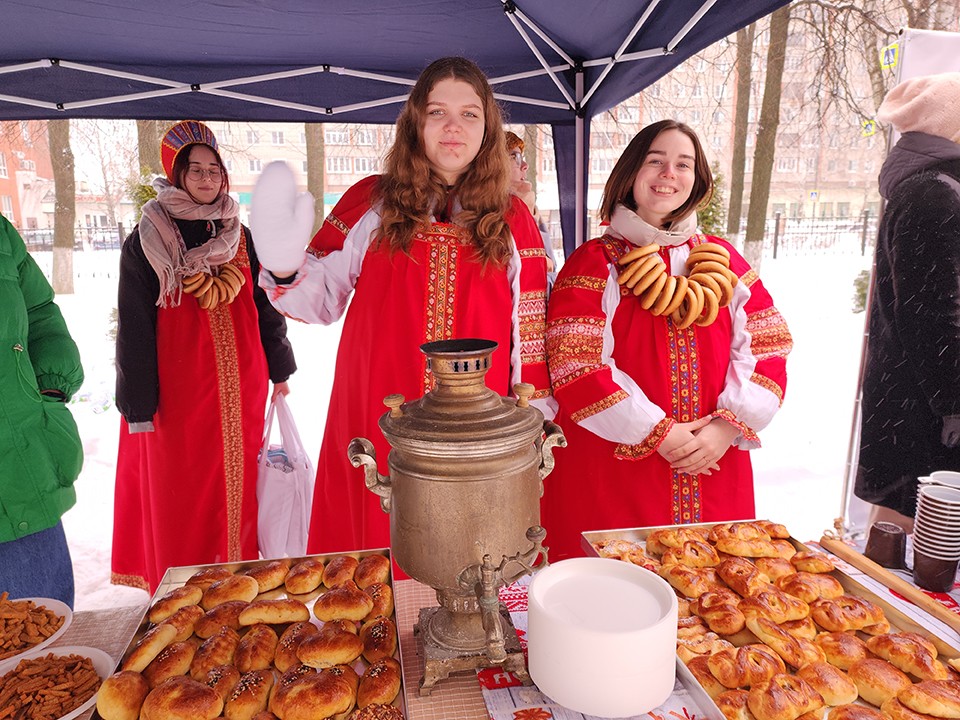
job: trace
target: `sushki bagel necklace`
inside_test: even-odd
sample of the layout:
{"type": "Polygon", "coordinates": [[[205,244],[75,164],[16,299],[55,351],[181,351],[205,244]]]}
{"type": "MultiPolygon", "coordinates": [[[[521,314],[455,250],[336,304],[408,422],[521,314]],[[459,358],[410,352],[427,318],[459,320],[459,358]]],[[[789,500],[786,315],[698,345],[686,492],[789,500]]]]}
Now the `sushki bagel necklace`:
{"type": "Polygon", "coordinates": [[[218,304],[231,304],[246,281],[242,271],[230,262],[221,265],[217,276],[202,271],[183,279],[183,291],[196,297],[201,308],[207,310],[213,310],[218,304]]]}
{"type": "Polygon", "coordinates": [[[707,242],[694,247],[687,259],[688,276],[672,276],[667,273],[665,264],[659,255],[661,245],[654,243],[633,249],[620,258],[618,263],[621,267],[618,282],[639,297],[641,307],[656,315],[668,315],[679,329],[684,329],[695,323],[699,326],[708,326],[716,320],[720,310],[731,302],[738,277],[730,268],[730,252],[720,244],[707,242]]]}

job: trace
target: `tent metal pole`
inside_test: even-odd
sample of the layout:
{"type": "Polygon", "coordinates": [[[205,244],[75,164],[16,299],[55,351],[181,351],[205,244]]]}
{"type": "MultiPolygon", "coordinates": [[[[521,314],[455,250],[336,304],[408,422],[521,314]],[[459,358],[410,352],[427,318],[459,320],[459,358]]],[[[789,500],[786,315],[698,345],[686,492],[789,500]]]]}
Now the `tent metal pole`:
{"type": "Polygon", "coordinates": [[[613,56],[608,62],[585,95],[582,102],[586,103],[600,86],[607,75],[620,60],[621,56],[646,22],[649,17],[659,4],[661,0],[653,0],[635,24],[613,56]]]}
{"type": "Polygon", "coordinates": [[[50,62],[45,60],[40,60],[27,63],[22,63],[22,64],[0,67],[0,74],[12,73],[35,69],[42,69],[50,66],[50,62]]]}
{"type": "Polygon", "coordinates": [[[567,62],[570,67],[576,65],[576,61],[558,45],[527,16],[519,9],[515,9],[512,14],[507,14],[512,18],[514,14],[564,60],[567,62]]]}
{"type": "Polygon", "coordinates": [[[148,92],[101,98],[90,100],[58,104],[58,108],[68,110],[91,107],[97,107],[103,105],[124,103],[144,99],[149,99],[176,95],[189,94],[192,90],[190,86],[182,86],[161,90],[156,90],[148,92]]]}
{"type": "MultiPolygon", "coordinates": [[[[575,121],[575,137],[576,141],[575,164],[575,204],[576,208],[575,227],[575,247],[579,248],[584,242],[584,232],[586,220],[586,192],[584,180],[584,153],[585,125],[583,113],[578,111],[575,121]]],[[[581,70],[576,73],[575,90],[578,100],[583,96],[584,80],[584,72],[581,70]]]]}
{"type": "MultiPolygon", "coordinates": [[[[531,38],[521,26],[514,13],[507,13],[508,19],[533,54],[561,93],[569,104],[570,109],[576,107],[574,101],[556,73],[552,71],[551,67],[547,62],[543,55],[533,42],[531,38]]],[[[569,60],[564,52],[560,54],[569,60]]],[[[547,43],[552,45],[556,50],[556,46],[552,43],[547,43]]],[[[575,64],[570,60],[572,66],[575,64]]]]}
{"type": "Polygon", "coordinates": [[[48,102],[19,97],[0,94],[0,101],[30,106],[52,110],[58,110],[59,108],[57,104],[53,102],[48,102]]]}
{"type": "Polygon", "coordinates": [[[500,93],[494,93],[495,99],[517,103],[534,105],[540,107],[551,108],[570,111],[569,104],[557,102],[500,93]]]}
{"type": "Polygon", "coordinates": [[[686,36],[690,31],[711,8],[718,0],[706,0],[700,8],[688,21],[674,37],[667,43],[666,48],[667,52],[672,52],[675,48],[686,36]]]}

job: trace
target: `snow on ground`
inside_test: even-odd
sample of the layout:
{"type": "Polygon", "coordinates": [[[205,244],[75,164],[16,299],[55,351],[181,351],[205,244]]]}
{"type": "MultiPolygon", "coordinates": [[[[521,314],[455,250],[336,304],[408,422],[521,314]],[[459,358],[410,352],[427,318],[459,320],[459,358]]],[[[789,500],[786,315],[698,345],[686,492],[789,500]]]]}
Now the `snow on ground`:
{"type": "MultiPolygon", "coordinates": [[[[760,274],[790,326],[796,346],[788,361],[788,389],[784,406],[769,428],[760,434],[764,448],[753,452],[758,516],[784,522],[799,540],[817,540],[841,512],[844,481],[863,334],[864,315],[852,313],[853,279],[870,265],[870,257],[814,255],[764,259],[760,274]]],[[[113,404],[113,342],[109,335],[112,309],[116,306],[116,251],[75,253],[76,293],[57,297],[82,356],[87,379],[72,406],[84,443],[85,465],[77,484],[78,503],[63,519],[74,562],[77,611],[147,602],[146,592],[109,584],[112,536],[113,492],[119,416],[113,404]]],[[[315,458],[319,450],[340,328],[288,324],[300,371],[291,379],[290,403],[307,451],[315,458]]],[[[49,266],[49,254],[38,253],[35,257],[42,266],[49,266]]]]}

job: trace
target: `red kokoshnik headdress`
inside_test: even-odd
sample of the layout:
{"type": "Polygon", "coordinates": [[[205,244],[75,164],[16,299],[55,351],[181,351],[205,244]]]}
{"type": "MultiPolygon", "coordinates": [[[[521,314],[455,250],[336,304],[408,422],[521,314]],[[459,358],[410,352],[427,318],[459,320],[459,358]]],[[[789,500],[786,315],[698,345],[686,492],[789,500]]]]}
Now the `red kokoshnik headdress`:
{"type": "Polygon", "coordinates": [[[161,161],[168,180],[172,184],[174,183],[173,172],[173,166],[177,156],[184,147],[193,144],[204,144],[210,146],[214,151],[218,150],[217,140],[211,130],[201,122],[193,120],[186,120],[173,125],[166,133],[161,142],[161,161]]]}

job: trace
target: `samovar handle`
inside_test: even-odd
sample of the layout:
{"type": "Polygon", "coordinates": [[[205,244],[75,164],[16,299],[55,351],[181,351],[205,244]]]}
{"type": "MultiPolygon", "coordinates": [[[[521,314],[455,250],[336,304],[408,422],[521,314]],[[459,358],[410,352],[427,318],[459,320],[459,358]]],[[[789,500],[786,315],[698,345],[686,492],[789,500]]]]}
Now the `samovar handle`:
{"type": "Polygon", "coordinates": [[[392,487],[389,476],[379,474],[376,460],[375,449],[372,443],[365,438],[353,438],[348,447],[348,457],[354,467],[364,466],[365,482],[367,489],[381,497],[380,504],[383,511],[388,514],[391,512],[392,502],[391,497],[392,487]]]}
{"type": "Polygon", "coordinates": [[[539,467],[540,489],[541,498],[544,491],[542,480],[553,471],[555,464],[555,459],[552,451],[554,447],[566,447],[567,443],[561,427],[552,421],[547,420],[543,422],[544,433],[542,437],[538,437],[536,444],[538,452],[542,459],[539,467]]]}

